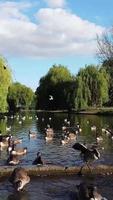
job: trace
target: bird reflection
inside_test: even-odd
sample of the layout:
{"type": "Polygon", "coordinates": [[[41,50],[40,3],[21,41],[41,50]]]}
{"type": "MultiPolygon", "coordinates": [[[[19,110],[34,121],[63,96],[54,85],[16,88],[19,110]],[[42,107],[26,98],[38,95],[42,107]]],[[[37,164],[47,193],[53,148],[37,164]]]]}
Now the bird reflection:
{"type": "Polygon", "coordinates": [[[8,200],[29,200],[29,194],[25,191],[18,191],[20,192],[16,192],[14,193],[9,195],[7,199],[8,200]]]}

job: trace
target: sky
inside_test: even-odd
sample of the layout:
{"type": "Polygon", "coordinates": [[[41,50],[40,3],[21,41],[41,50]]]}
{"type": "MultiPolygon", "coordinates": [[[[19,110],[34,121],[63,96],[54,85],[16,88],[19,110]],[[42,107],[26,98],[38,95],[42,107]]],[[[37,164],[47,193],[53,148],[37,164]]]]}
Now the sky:
{"type": "Polygon", "coordinates": [[[14,81],[17,81],[31,88],[35,91],[39,84],[39,81],[41,77],[46,75],[50,67],[55,64],[61,64],[65,66],[69,69],[72,74],[76,75],[80,68],[90,64],[98,64],[99,62],[96,56],[97,48],[97,43],[96,39],[97,35],[101,36],[101,34],[109,29],[113,24],[113,14],[112,10],[113,6],[113,0],[10,0],[8,1],[0,0],[0,55],[4,56],[7,60],[10,67],[12,71],[14,81]]]}

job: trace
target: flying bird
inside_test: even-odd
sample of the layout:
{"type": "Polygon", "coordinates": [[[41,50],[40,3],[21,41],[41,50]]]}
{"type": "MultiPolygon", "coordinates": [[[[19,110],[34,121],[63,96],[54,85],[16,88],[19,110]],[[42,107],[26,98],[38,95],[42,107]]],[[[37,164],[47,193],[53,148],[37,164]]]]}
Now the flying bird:
{"type": "Polygon", "coordinates": [[[80,176],[82,174],[82,170],[85,165],[87,165],[87,166],[91,172],[90,165],[94,160],[96,160],[100,158],[100,154],[98,150],[95,148],[89,149],[83,144],[79,143],[75,143],[72,147],[73,148],[76,150],[80,151],[81,152],[80,155],[83,160],[84,164],[85,163],[83,166],[81,166],[79,173],[80,176]]]}
{"type": "Polygon", "coordinates": [[[49,99],[50,101],[53,100],[53,96],[51,95],[49,95],[49,99]]]}

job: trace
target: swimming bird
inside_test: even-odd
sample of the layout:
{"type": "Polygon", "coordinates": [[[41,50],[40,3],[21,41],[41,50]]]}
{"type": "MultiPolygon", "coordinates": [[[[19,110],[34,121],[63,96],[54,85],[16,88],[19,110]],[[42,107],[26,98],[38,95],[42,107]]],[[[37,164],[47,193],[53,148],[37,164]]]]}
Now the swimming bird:
{"type": "Polygon", "coordinates": [[[70,140],[70,138],[66,135],[65,134],[64,139],[61,140],[61,142],[63,145],[67,144],[70,140]]]}
{"type": "Polygon", "coordinates": [[[76,150],[80,151],[82,153],[80,155],[83,160],[83,162],[86,164],[84,165],[80,168],[79,174],[80,176],[82,174],[82,170],[85,165],[87,165],[87,166],[91,172],[90,166],[89,165],[95,160],[99,159],[100,158],[100,154],[98,150],[95,148],[89,149],[83,144],[79,143],[75,143],[72,147],[73,148],[76,150]]]}
{"type": "Polygon", "coordinates": [[[93,125],[92,127],[91,125],[91,130],[93,131],[97,131],[95,130],[97,129],[95,125],[93,125]]]}
{"type": "Polygon", "coordinates": [[[6,131],[11,131],[11,126],[7,127],[6,126],[6,131]]]}
{"type": "Polygon", "coordinates": [[[7,164],[10,165],[15,165],[19,164],[20,161],[17,155],[12,155],[10,151],[10,154],[7,160],[7,164]]]}
{"type": "Polygon", "coordinates": [[[47,125],[46,132],[46,138],[45,136],[46,141],[51,141],[53,139],[54,133],[53,129],[49,127],[51,126],[49,125],[47,125]]]}
{"type": "Polygon", "coordinates": [[[98,191],[97,187],[93,185],[89,185],[84,182],[83,182],[78,185],[77,186],[77,198],[75,199],[80,200],[108,200],[106,198],[102,197],[100,193],[98,191]]]}
{"type": "Polygon", "coordinates": [[[20,167],[16,168],[15,168],[10,177],[9,180],[12,184],[13,186],[16,190],[17,191],[18,191],[22,190],[25,185],[30,182],[30,178],[27,174],[26,170],[24,168],[20,167]]]}
{"type": "Polygon", "coordinates": [[[41,153],[39,152],[38,151],[36,159],[34,160],[32,164],[35,165],[43,165],[43,161],[41,157],[41,153]]]}
{"type": "Polygon", "coordinates": [[[17,156],[25,155],[27,152],[27,147],[23,147],[25,148],[15,149],[10,153],[13,155],[19,155],[17,156]]]}
{"type": "Polygon", "coordinates": [[[29,138],[36,138],[36,133],[30,130],[29,131],[29,138]]]}

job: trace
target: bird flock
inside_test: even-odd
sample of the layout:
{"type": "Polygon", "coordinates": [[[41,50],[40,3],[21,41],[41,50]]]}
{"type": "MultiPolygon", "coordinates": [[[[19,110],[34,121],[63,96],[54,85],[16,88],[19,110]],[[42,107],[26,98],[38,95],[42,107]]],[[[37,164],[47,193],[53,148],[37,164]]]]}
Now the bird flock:
{"type": "MultiPolygon", "coordinates": [[[[81,143],[77,141],[78,136],[81,132],[82,130],[78,122],[77,122],[75,126],[70,126],[70,122],[66,119],[64,119],[64,123],[62,127],[61,128],[62,136],[61,140],[61,144],[64,145],[68,143],[73,141],[76,142],[72,147],[75,151],[76,150],[80,152],[80,158],[82,159],[83,163],[83,164],[80,169],[79,174],[80,175],[82,175],[82,171],[85,165],[86,165],[91,173],[92,173],[90,166],[90,165],[93,161],[98,159],[100,158],[100,154],[98,150],[94,147],[88,148],[86,144],[81,143]]],[[[18,144],[22,143],[22,139],[12,136],[11,131],[11,126],[5,128],[8,133],[9,134],[3,135],[0,130],[0,151],[2,151],[6,148],[8,156],[6,163],[8,165],[12,165],[17,166],[20,162],[20,161],[19,157],[25,155],[27,152],[28,147],[18,148],[18,144]]],[[[25,185],[30,182],[30,178],[27,173],[25,169],[21,167],[16,167],[10,177],[9,180],[12,184],[14,188],[18,191],[22,190],[25,185]]],[[[77,188],[77,195],[76,200],[100,200],[105,199],[97,192],[97,188],[93,186],[88,186],[84,183],[80,183],[80,184],[77,188]]],[[[50,125],[51,124],[47,124],[47,126],[44,131],[45,131],[45,141],[48,142],[53,140],[55,135],[54,130],[50,125]]],[[[34,165],[43,165],[44,163],[41,156],[41,152],[37,152],[35,160],[31,163],[34,165]]],[[[31,130],[31,129],[28,131],[28,135],[29,139],[33,139],[37,138],[37,133],[31,130]]],[[[111,130],[107,128],[105,130],[103,127],[102,132],[104,133],[108,136],[110,136],[113,140],[113,134],[111,130]]],[[[22,124],[26,118],[24,115],[20,120],[19,116],[17,116],[18,124],[22,124]]],[[[98,143],[103,140],[102,136],[97,136],[96,139],[97,143],[98,143]]],[[[96,126],[94,125],[92,126],[91,127],[91,131],[96,131],[96,126]]],[[[38,116],[35,116],[36,120],[38,120],[38,116]]],[[[53,120],[51,119],[53,118],[49,117],[49,121],[53,120]]],[[[32,120],[32,116],[28,118],[32,120]]],[[[52,97],[50,97],[50,100],[52,100],[52,97]]],[[[42,121],[44,121],[44,118],[42,118],[42,121]]],[[[11,118],[13,118],[12,115],[11,118]]]]}

